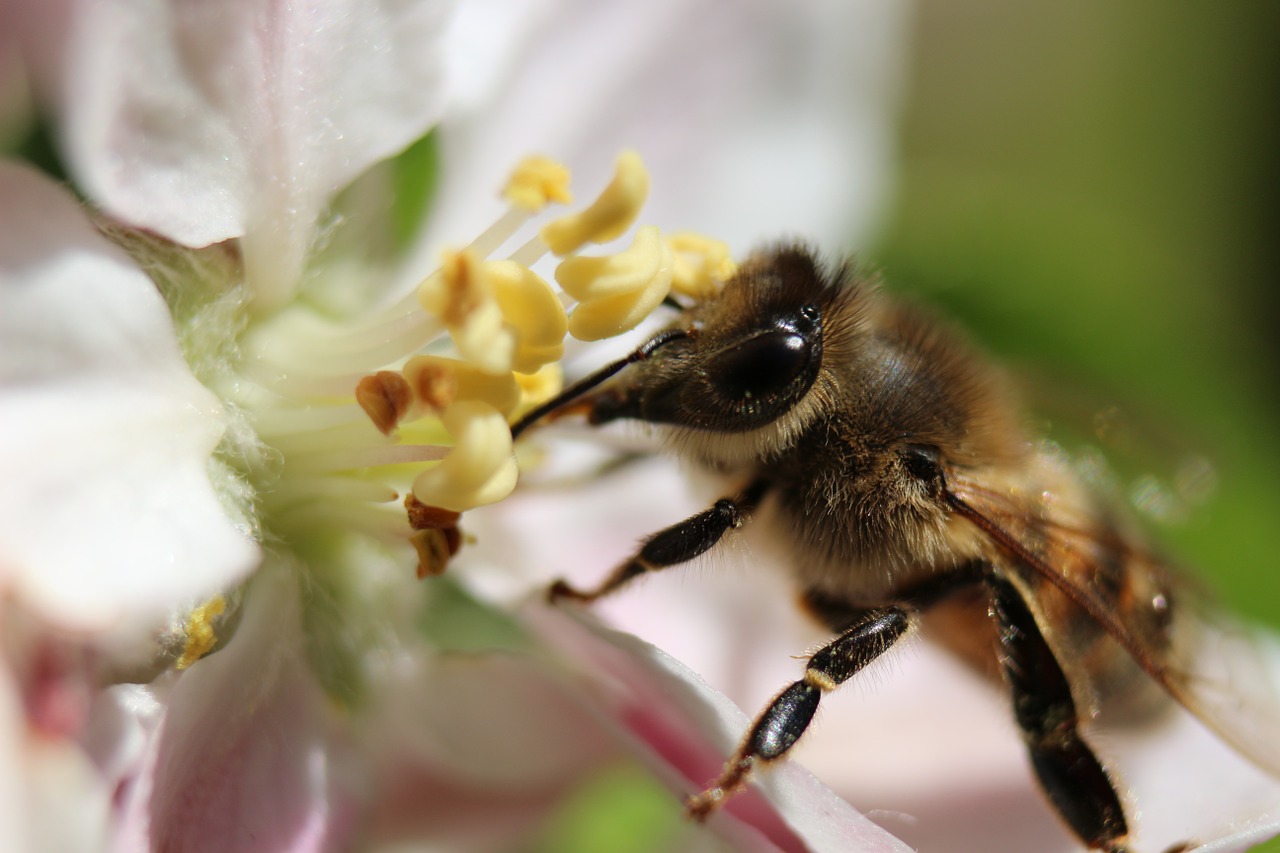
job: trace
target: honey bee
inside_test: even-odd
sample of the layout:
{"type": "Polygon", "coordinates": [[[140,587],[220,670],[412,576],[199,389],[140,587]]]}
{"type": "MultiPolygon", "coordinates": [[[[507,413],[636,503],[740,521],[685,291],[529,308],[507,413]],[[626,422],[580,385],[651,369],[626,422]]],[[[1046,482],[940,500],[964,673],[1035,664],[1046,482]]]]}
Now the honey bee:
{"type": "Polygon", "coordinates": [[[541,418],[577,412],[594,425],[624,419],[662,426],[671,449],[721,475],[730,488],[712,507],[644,539],[636,552],[593,589],[580,590],[558,580],[549,597],[590,603],[639,576],[687,562],[715,547],[725,534],[757,516],[788,543],[790,567],[802,601],[836,636],[808,658],[802,677],[782,690],[758,717],[719,777],[685,803],[689,815],[703,820],[745,784],[758,767],[780,760],[806,731],[823,697],[919,629],[1004,682],[1040,788],[1066,824],[1090,849],[1128,852],[1130,828],[1114,775],[1099,761],[1083,730],[1098,703],[1148,710],[1172,696],[1257,766],[1280,777],[1280,700],[1258,649],[1245,630],[1217,620],[1199,592],[1148,546],[1121,513],[1027,434],[1008,384],[960,335],[919,310],[880,291],[851,265],[826,266],[807,247],[790,245],[758,253],[715,296],[682,308],[678,318],[631,353],[571,386],[512,426],[516,436],[541,418]]]}

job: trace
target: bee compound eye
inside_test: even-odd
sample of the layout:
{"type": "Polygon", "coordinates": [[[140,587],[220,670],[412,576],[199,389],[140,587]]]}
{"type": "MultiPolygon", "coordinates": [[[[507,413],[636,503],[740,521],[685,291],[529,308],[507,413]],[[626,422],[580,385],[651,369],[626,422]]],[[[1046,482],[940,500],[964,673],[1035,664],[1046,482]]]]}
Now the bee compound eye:
{"type": "Polygon", "coordinates": [[[927,445],[909,445],[900,450],[900,456],[907,471],[914,477],[932,489],[940,489],[943,485],[943,473],[939,459],[939,452],[937,448],[927,445]]]}
{"type": "Polygon", "coordinates": [[[708,375],[716,388],[727,399],[736,402],[770,399],[785,391],[805,373],[812,360],[814,350],[808,339],[793,330],[774,329],[756,335],[719,353],[708,368],[708,375]]]}

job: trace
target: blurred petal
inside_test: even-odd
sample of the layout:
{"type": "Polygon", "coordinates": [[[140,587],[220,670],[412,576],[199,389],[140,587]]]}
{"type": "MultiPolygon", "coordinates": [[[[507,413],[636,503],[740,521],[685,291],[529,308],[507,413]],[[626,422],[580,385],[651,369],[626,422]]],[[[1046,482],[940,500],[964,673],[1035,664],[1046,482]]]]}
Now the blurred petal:
{"type": "Polygon", "coordinates": [[[106,824],[111,788],[101,780],[93,765],[72,740],[39,736],[28,727],[23,717],[20,698],[8,671],[0,663],[0,825],[3,829],[5,849],[46,853],[100,850],[106,824]],[[66,809],[66,803],[75,803],[74,809],[66,809]]]}
{"type": "Polygon", "coordinates": [[[318,217],[333,193],[374,162],[421,136],[436,121],[443,102],[438,70],[439,39],[451,4],[447,2],[316,0],[302,4],[273,0],[235,0],[213,3],[150,0],[104,3],[84,1],[72,6],[64,56],[69,64],[60,88],[70,166],[89,195],[113,215],[187,245],[202,246],[242,235],[250,280],[269,305],[287,295],[298,280],[318,217]]]}
{"type": "Polygon", "coordinates": [[[0,330],[0,466],[6,483],[0,494],[0,583],[57,625],[105,630],[128,620],[130,629],[149,632],[174,605],[234,583],[256,562],[256,547],[230,524],[211,487],[205,467],[225,424],[219,401],[192,376],[180,354],[166,306],[149,279],[95,231],[75,201],[35,172],[0,164],[0,330]]]}
{"type": "MultiPolygon", "coordinates": [[[[1003,691],[968,670],[939,648],[919,640],[825,698],[813,729],[795,748],[791,762],[808,769],[843,798],[916,849],[967,853],[1033,850],[1056,853],[1080,850],[1038,789],[1003,691]]],[[[792,656],[814,649],[827,635],[803,618],[793,600],[779,543],[750,527],[701,563],[652,576],[593,606],[593,612],[669,653],[750,714],[758,713],[772,695],[801,674],[802,664],[792,656]]],[[[636,539],[704,508],[720,494],[679,475],[670,461],[648,460],[566,488],[526,488],[469,524],[482,547],[499,551],[490,561],[505,568],[502,576],[479,560],[459,573],[497,596],[514,595],[513,576],[523,571],[525,585],[543,586],[559,575],[582,587],[594,584],[631,551],[636,539]]],[[[1213,850],[1241,850],[1280,831],[1280,783],[1249,765],[1185,712],[1149,729],[1101,728],[1090,734],[1102,756],[1118,770],[1139,836],[1138,849],[1162,850],[1187,839],[1214,841],[1213,850]]],[[[749,724],[741,717],[727,730],[701,778],[688,773],[693,787],[714,776],[749,724]]],[[[625,672],[627,681],[640,683],[621,663],[597,660],[585,669],[606,673],[625,672]]],[[[579,639],[557,645],[567,655],[591,656],[588,644],[579,639]]]]}
{"type": "Polygon", "coordinates": [[[287,569],[275,567],[258,572],[248,591],[244,614],[237,632],[224,649],[200,661],[177,680],[168,699],[165,716],[140,779],[130,792],[121,846],[125,849],[275,851],[341,850],[353,829],[356,813],[354,783],[337,763],[345,758],[338,735],[332,735],[332,709],[313,678],[303,650],[297,582],[287,569]]]}
{"type": "Polygon", "coordinates": [[[603,4],[582,0],[532,5],[513,0],[483,0],[461,6],[448,45],[452,103],[440,130],[446,163],[438,209],[452,236],[469,234],[492,216],[475,208],[477,187],[498,186],[493,164],[510,163],[532,150],[562,159],[579,172],[578,187],[603,186],[618,150],[635,147],[645,159],[656,188],[642,218],[665,228],[693,228],[728,241],[738,255],[762,241],[794,234],[837,249],[864,238],[889,188],[893,117],[902,30],[909,14],[902,4],[801,2],[779,6],[764,0],[727,6],[712,0],[664,0],[642,4],[603,4]]]}
{"type": "MultiPolygon", "coordinates": [[[[740,709],[677,660],[634,636],[606,629],[587,617],[533,603],[524,613],[567,659],[578,664],[604,684],[602,704],[609,722],[622,730],[623,735],[680,798],[699,791],[707,780],[716,777],[750,723],[740,709]]],[[[781,850],[842,851],[905,851],[911,849],[862,815],[796,762],[785,761],[757,775],[758,787],[743,791],[712,819],[710,825],[734,842],[738,850],[745,844],[755,849],[769,843],[781,850]]]]}

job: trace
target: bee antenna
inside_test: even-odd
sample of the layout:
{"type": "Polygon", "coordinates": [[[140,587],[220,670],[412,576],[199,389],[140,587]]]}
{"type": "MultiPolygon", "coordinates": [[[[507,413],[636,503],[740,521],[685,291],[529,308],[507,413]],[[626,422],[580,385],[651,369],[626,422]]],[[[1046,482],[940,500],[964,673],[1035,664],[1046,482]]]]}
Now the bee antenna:
{"type": "Polygon", "coordinates": [[[671,342],[691,337],[694,332],[684,329],[671,329],[659,333],[623,358],[608,364],[572,384],[555,397],[529,411],[510,427],[513,440],[518,438],[525,430],[539,420],[573,401],[599,385],[629,365],[649,358],[653,352],[671,342]]]}

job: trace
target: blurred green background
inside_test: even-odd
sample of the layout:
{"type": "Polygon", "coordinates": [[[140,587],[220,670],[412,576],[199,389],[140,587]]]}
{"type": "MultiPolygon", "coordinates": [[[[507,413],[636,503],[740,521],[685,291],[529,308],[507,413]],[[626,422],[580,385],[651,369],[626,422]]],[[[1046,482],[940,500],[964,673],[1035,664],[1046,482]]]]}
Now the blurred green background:
{"type": "Polygon", "coordinates": [[[1186,5],[1153,2],[1029,4],[1008,0],[920,1],[901,136],[900,191],[882,241],[871,251],[894,290],[923,294],[972,331],[981,343],[1024,375],[1053,435],[1072,448],[1089,441],[1106,451],[1127,494],[1144,483],[1158,540],[1199,572],[1240,612],[1280,625],[1280,560],[1275,539],[1280,507],[1280,434],[1277,428],[1277,261],[1276,226],[1280,5],[1242,2],[1186,5]],[[1180,467],[1194,493],[1205,483],[1199,457],[1209,462],[1217,484],[1204,503],[1176,500],[1180,467]],[[1105,440],[1088,434],[1096,416],[1107,411],[1105,440]]]}
{"type": "MultiPolygon", "coordinates": [[[[1026,376],[1051,435],[1073,448],[1096,445],[1106,452],[1124,490],[1159,481],[1175,496],[1179,467],[1199,456],[1210,462],[1217,486],[1203,503],[1163,503],[1174,519],[1151,519],[1155,538],[1197,572],[1239,613],[1280,626],[1280,486],[1279,371],[1277,201],[1280,196],[1280,4],[1248,2],[1177,4],[1159,2],[1028,4],[1015,0],[920,0],[902,122],[900,190],[881,241],[871,252],[893,290],[923,294],[972,331],[984,346],[1026,376]],[[1096,414],[1107,411],[1106,440],[1089,432],[1096,414]]],[[[1280,852],[1280,840],[1255,849],[1280,852]]]]}

